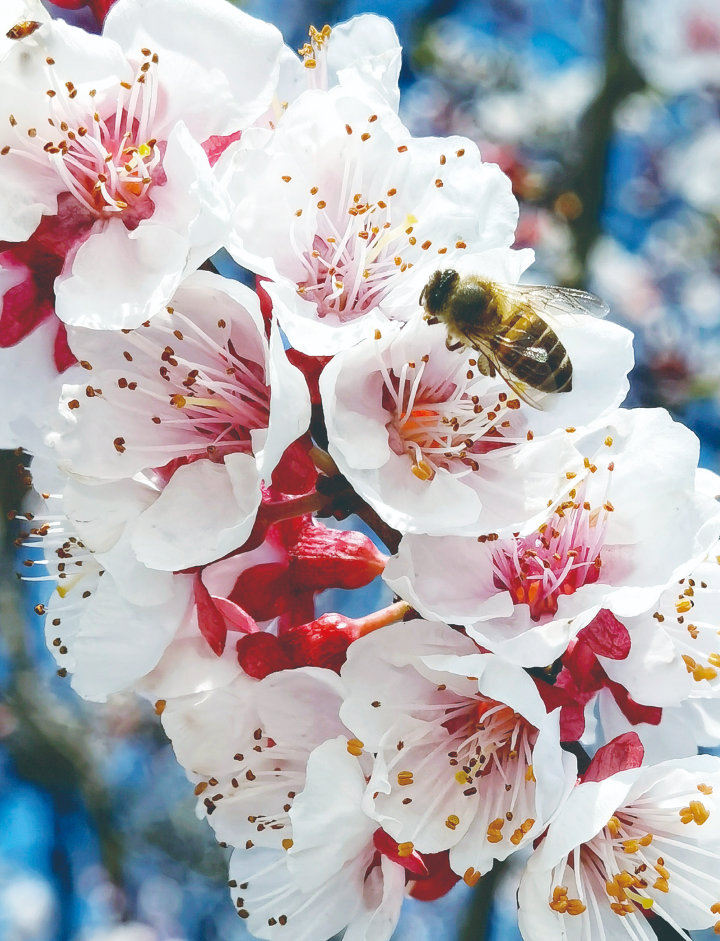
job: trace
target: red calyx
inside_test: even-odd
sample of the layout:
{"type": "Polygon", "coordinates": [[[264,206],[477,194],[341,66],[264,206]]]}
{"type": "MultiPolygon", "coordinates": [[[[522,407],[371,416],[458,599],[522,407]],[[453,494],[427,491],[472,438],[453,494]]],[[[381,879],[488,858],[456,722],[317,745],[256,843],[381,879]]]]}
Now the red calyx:
{"type": "Polygon", "coordinates": [[[257,621],[264,621],[293,612],[295,616],[282,625],[283,629],[301,624],[313,618],[312,602],[314,595],[329,588],[356,588],[365,586],[384,569],[385,559],[369,538],[360,533],[333,530],[307,517],[277,523],[268,532],[268,537],[279,541],[287,553],[287,560],[253,566],[241,573],[229,595],[230,599],[239,605],[257,621]]]}
{"type": "Polygon", "coordinates": [[[303,529],[297,541],[290,549],[290,576],[296,586],[303,585],[311,586],[317,591],[333,588],[354,589],[363,587],[383,572],[387,559],[367,536],[359,532],[335,530],[318,523],[309,523],[303,529]]]}
{"type": "Polygon", "coordinates": [[[311,622],[291,629],[280,636],[280,644],[297,666],[306,666],[323,667],[339,673],[346,658],[347,647],[359,636],[359,630],[353,620],[338,614],[326,614],[311,622]]]}
{"type": "Polygon", "coordinates": [[[294,349],[288,349],[286,353],[288,360],[302,372],[306,380],[313,405],[321,405],[321,398],[319,388],[319,382],[320,376],[323,370],[332,357],[328,356],[311,356],[300,352],[294,349]]]}
{"type": "Polygon", "coordinates": [[[86,6],[90,7],[92,12],[99,24],[102,24],[115,0],[51,0],[52,4],[63,9],[76,10],[86,6]]]}
{"type": "Polygon", "coordinates": [[[236,646],[239,664],[245,673],[260,680],[272,673],[291,668],[295,665],[283,649],[277,637],[264,631],[256,633],[247,634],[239,639],[236,646]]]}
{"type": "Polygon", "coordinates": [[[636,732],[630,731],[617,737],[597,751],[585,773],[581,778],[581,783],[594,782],[599,782],[618,772],[641,766],[644,756],[644,747],[636,732]]]}
{"type": "Polygon", "coordinates": [[[423,862],[429,874],[426,878],[419,877],[411,885],[409,892],[410,896],[421,901],[433,901],[445,895],[461,878],[449,866],[449,851],[445,851],[435,854],[421,854],[423,862]]]}
{"type": "Polygon", "coordinates": [[[227,148],[233,143],[241,138],[241,130],[232,134],[223,136],[217,135],[212,136],[202,143],[202,147],[208,158],[211,167],[213,168],[227,148]]]}
{"type": "Polygon", "coordinates": [[[314,666],[339,671],[346,658],[348,645],[359,636],[359,627],[353,620],[337,614],[326,614],[311,622],[294,627],[277,637],[265,632],[249,634],[237,641],[238,660],[244,671],[259,678],[273,672],[294,667],[314,666]]]}
{"type": "Polygon", "coordinates": [[[626,627],[610,612],[604,609],[571,642],[562,658],[563,666],[552,687],[538,679],[536,684],[548,711],[560,707],[560,736],[562,742],[576,741],[582,736],[585,726],[584,707],[597,692],[603,688],[610,690],[618,706],[627,720],[633,725],[643,723],[657,725],[661,721],[662,708],[637,704],[622,685],[610,679],[597,658],[601,656],[612,660],[624,660],[630,653],[631,639],[626,627]]]}
{"type": "Polygon", "coordinates": [[[429,873],[422,856],[415,849],[408,855],[400,855],[399,844],[394,840],[383,830],[379,828],[373,834],[373,842],[377,852],[404,867],[408,872],[412,873],[417,877],[428,877],[429,873]]]}

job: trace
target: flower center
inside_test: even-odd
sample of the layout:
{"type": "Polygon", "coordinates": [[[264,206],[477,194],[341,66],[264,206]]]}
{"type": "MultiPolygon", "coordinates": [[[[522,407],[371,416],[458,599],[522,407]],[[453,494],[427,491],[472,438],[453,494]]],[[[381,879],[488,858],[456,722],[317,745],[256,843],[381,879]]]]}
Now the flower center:
{"type": "MultiPolygon", "coordinates": [[[[352,198],[345,218],[331,211],[324,200],[318,200],[318,222],[312,250],[300,256],[307,271],[306,280],[298,285],[298,293],[317,303],[317,316],[322,319],[333,315],[341,324],[353,320],[379,303],[392,285],[390,278],[397,270],[404,273],[413,263],[404,261],[399,253],[398,240],[412,233],[415,216],[407,215],[402,225],[392,228],[390,204],[382,199],[372,203],[356,192],[352,198]]],[[[343,207],[348,205],[347,195],[338,204],[343,207]]],[[[390,189],[387,197],[397,191],[390,189]]],[[[312,195],[318,191],[313,186],[312,195]]]]}
{"type": "Polygon", "coordinates": [[[491,408],[482,407],[480,396],[475,394],[478,378],[462,357],[458,357],[459,366],[454,374],[432,379],[428,354],[418,362],[408,362],[402,368],[399,376],[378,357],[384,380],[383,406],[394,416],[387,426],[390,446],[396,454],[408,454],[412,462],[412,471],[420,480],[431,480],[440,467],[459,477],[480,469],[476,456],[500,446],[526,439],[509,437],[518,421],[514,420],[521,401],[502,392],[484,401],[493,403],[491,408]]]}
{"type": "MultiPolygon", "coordinates": [[[[556,615],[558,608],[558,600],[561,595],[571,595],[583,585],[595,583],[599,578],[602,564],[600,554],[603,546],[608,517],[613,508],[606,498],[602,505],[594,508],[585,497],[585,483],[569,491],[569,499],[559,504],[548,522],[541,525],[537,531],[529,536],[499,541],[493,548],[494,580],[496,587],[509,591],[515,604],[528,604],[532,620],[537,621],[544,615],[556,615]]],[[[490,536],[479,536],[481,542],[492,541],[498,537],[490,536]]]]}
{"type": "Polygon", "coordinates": [[[70,80],[63,84],[58,78],[52,57],[46,59],[49,132],[35,127],[22,129],[13,114],[9,119],[20,145],[3,147],[1,155],[14,154],[46,166],[49,161],[68,189],[87,210],[96,216],[105,217],[121,214],[128,227],[135,227],[140,220],[152,215],[153,207],[147,193],[153,182],[160,185],[165,181],[162,165],[162,145],[150,136],[150,127],[154,119],[157,100],[157,90],[153,67],[158,61],[157,54],[143,48],[143,60],[132,83],[121,82],[115,112],[102,117],[95,107],[96,90],[92,89],[82,95],[70,80]]]}
{"type": "MultiPolygon", "coordinates": [[[[573,851],[554,873],[555,885],[549,907],[560,914],[579,915],[585,911],[588,894],[605,901],[614,913],[624,919],[652,909],[661,917],[668,918],[662,902],[663,896],[674,891],[703,913],[720,914],[720,902],[716,902],[716,884],[712,875],[704,871],[703,857],[718,857],[704,848],[694,867],[689,853],[696,839],[695,828],[704,824],[710,815],[700,797],[712,793],[713,788],[701,782],[695,792],[667,796],[660,802],[644,798],[615,812],[603,829],[589,841],[573,851]],[[573,883],[580,898],[568,898],[566,866],[573,870],[573,883]],[[678,824],[692,828],[691,843],[685,844],[678,837],[678,824]]],[[[634,938],[635,934],[628,924],[628,931],[634,938]]]]}
{"type": "Polygon", "coordinates": [[[152,421],[165,430],[162,443],[147,445],[133,444],[129,435],[116,438],[114,444],[119,454],[130,448],[149,451],[148,466],[161,467],[168,462],[157,458],[165,452],[206,458],[221,463],[228,452],[252,453],[252,431],[268,427],[271,391],[265,380],[264,367],[253,359],[240,355],[229,335],[230,325],[223,320],[217,321],[221,337],[212,336],[180,311],[168,307],[167,314],[156,315],[151,323],[136,330],[124,331],[128,348],[122,352],[125,360],[136,365],[146,375],[133,378],[119,377],[118,388],[147,397],[152,421]]]}

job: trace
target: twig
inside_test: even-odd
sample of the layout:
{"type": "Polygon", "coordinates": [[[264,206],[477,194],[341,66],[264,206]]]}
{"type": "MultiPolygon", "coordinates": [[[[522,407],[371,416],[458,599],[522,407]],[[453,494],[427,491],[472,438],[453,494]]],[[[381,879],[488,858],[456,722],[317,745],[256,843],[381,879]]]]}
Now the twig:
{"type": "Polygon", "coordinates": [[[574,190],[580,200],[582,211],[570,224],[575,244],[575,253],[578,264],[577,284],[585,283],[587,260],[591,249],[601,230],[601,217],[604,205],[609,152],[613,131],[615,114],[619,106],[629,95],[642,90],[645,86],[644,79],[628,55],[624,40],[624,0],[606,0],[604,37],[605,77],[603,86],[585,113],[580,126],[580,157],[572,177],[574,190]]]}

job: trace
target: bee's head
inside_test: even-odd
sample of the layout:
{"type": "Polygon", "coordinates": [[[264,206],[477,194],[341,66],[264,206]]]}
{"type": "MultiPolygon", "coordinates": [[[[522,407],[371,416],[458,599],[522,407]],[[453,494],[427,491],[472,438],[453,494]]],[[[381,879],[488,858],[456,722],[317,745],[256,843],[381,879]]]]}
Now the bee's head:
{"type": "Polygon", "coordinates": [[[424,306],[427,313],[435,316],[440,314],[450,295],[460,279],[459,273],[452,269],[447,269],[443,271],[437,271],[433,274],[424,287],[420,296],[419,303],[424,306]]]}

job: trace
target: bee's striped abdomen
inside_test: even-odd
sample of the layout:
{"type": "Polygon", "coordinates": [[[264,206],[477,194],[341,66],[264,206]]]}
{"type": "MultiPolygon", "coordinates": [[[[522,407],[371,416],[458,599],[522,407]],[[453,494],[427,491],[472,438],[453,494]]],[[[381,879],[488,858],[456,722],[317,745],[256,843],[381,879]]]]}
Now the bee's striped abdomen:
{"type": "Polygon", "coordinates": [[[543,392],[556,393],[571,391],[572,385],[572,365],[565,348],[552,328],[539,316],[520,311],[517,316],[508,319],[501,327],[496,336],[505,343],[491,344],[499,360],[516,378],[530,387],[543,392]],[[541,361],[527,352],[533,348],[543,350],[546,355],[545,361],[541,361]]]}

